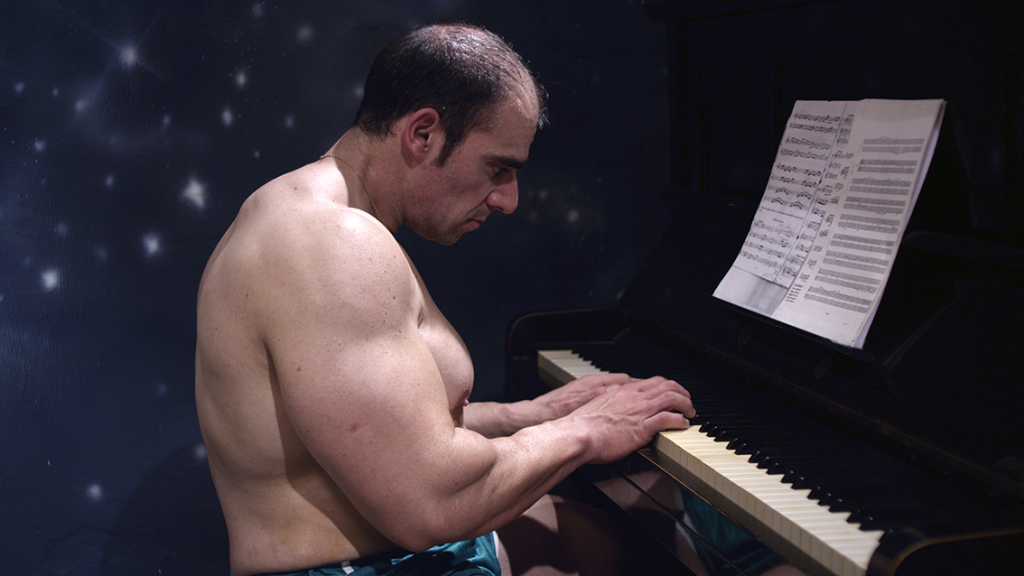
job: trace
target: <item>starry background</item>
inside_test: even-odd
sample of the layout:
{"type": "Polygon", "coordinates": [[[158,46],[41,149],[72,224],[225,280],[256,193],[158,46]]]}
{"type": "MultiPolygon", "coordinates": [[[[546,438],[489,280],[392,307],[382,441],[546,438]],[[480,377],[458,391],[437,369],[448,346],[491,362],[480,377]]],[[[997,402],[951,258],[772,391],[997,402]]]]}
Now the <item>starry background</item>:
{"type": "Polygon", "coordinates": [[[481,24],[503,35],[530,61],[550,91],[552,124],[539,133],[521,178],[520,209],[511,217],[491,218],[486,226],[448,249],[431,245],[404,231],[399,237],[417,263],[436,301],[468,343],[477,370],[476,399],[501,397],[506,333],[510,320],[526,312],[607,304],[617,299],[668,222],[656,196],[668,179],[665,30],[648,20],[638,0],[573,2],[460,0],[340,1],[0,0],[0,487],[3,572],[13,574],[227,574],[226,536],[208,472],[193,403],[194,297],[205,260],[247,195],[269,179],[318,158],[352,122],[370,60],[390,39],[407,30],[430,22],[461,20],[481,24]]]}

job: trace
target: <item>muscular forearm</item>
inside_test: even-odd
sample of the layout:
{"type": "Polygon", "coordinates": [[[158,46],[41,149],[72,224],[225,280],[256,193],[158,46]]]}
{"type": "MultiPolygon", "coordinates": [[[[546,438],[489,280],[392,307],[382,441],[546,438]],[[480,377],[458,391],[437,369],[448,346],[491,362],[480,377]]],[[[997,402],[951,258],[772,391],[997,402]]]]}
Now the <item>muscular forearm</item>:
{"type": "Polygon", "coordinates": [[[432,545],[440,542],[470,538],[499,528],[516,518],[576,468],[593,458],[593,436],[586,430],[568,421],[559,420],[524,428],[510,436],[486,440],[470,432],[462,431],[466,436],[457,442],[462,445],[460,462],[448,469],[451,473],[442,488],[430,499],[435,506],[431,525],[419,529],[420,535],[432,535],[421,544],[432,545]]]}
{"type": "Polygon", "coordinates": [[[633,379],[624,374],[604,374],[587,376],[557,388],[532,400],[510,403],[471,403],[464,408],[464,420],[467,428],[489,438],[494,438],[511,435],[522,429],[565,416],[596,397],[614,390],[633,379]]]}
{"type": "MultiPolygon", "coordinates": [[[[523,428],[508,437],[487,439],[466,430],[456,429],[456,443],[462,447],[458,451],[469,466],[446,479],[447,484],[433,485],[458,489],[435,492],[454,515],[446,518],[454,526],[472,527],[476,530],[489,530],[512,520],[577,467],[586,462],[602,463],[617,460],[648,442],[656,432],[670,428],[685,428],[688,424],[686,418],[695,414],[688,395],[677,383],[658,378],[617,387],[614,392],[603,394],[566,416],[523,428]]],[[[558,405],[549,401],[534,403],[536,407],[558,405]]]]}
{"type": "Polygon", "coordinates": [[[497,438],[512,435],[524,428],[538,424],[546,420],[538,406],[533,401],[522,401],[513,403],[479,402],[474,402],[467,405],[464,410],[464,421],[467,428],[488,438],[497,438]]]}
{"type": "MultiPolygon", "coordinates": [[[[349,478],[362,486],[362,490],[343,485],[346,492],[354,497],[361,492],[372,499],[354,498],[356,505],[375,526],[400,546],[418,550],[444,542],[474,537],[510,522],[582,463],[615,461],[648,442],[655,432],[668,428],[684,428],[687,423],[683,414],[693,415],[692,406],[682,387],[663,379],[653,379],[617,388],[614,392],[603,394],[568,415],[532,425],[524,425],[511,435],[489,438],[466,428],[445,426],[441,418],[433,419],[432,426],[419,426],[420,434],[400,443],[395,458],[364,463],[361,474],[349,478]],[[399,461],[406,476],[405,482],[388,483],[399,461]]],[[[552,401],[506,405],[484,403],[464,412],[465,423],[484,431],[505,432],[534,418],[529,411],[553,405],[552,401]]],[[[419,416],[410,413],[405,416],[412,422],[419,416]]]]}

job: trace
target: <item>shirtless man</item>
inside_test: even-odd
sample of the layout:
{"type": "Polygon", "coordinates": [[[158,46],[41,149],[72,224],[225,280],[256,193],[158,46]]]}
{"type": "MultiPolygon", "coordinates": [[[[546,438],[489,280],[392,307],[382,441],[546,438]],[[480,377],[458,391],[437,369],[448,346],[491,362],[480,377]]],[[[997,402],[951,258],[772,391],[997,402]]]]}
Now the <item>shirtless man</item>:
{"type": "Polygon", "coordinates": [[[543,93],[520,58],[497,36],[472,26],[448,25],[416,30],[384,49],[371,68],[356,124],[319,160],[265,184],[247,200],[208,262],[199,290],[196,371],[197,407],[212,474],[228,527],[231,569],[235,576],[288,572],[334,564],[338,573],[377,574],[395,562],[415,563],[451,559],[452,570],[478,566],[465,574],[498,574],[492,534],[535,505],[552,509],[544,494],[582,463],[615,461],[647,443],[660,429],[685,428],[694,413],[687,391],[662,377],[639,381],[621,374],[585,378],[532,401],[508,404],[468,402],[473,384],[472,362],[461,339],[435,306],[413,264],[392,235],[402,226],[445,245],[480,226],[491,212],[511,213],[517,205],[517,176],[544,115],[543,93]]]}

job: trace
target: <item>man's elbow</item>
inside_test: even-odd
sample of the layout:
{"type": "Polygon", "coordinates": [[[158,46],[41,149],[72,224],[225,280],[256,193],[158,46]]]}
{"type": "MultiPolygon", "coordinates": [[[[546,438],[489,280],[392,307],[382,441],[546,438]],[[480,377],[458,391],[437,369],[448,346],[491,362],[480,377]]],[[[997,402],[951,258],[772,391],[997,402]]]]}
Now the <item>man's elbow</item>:
{"type": "Polygon", "coordinates": [[[386,532],[391,540],[399,546],[412,552],[420,552],[435,546],[469,539],[478,535],[472,523],[457,513],[453,507],[435,507],[425,506],[416,512],[396,522],[386,532]]]}

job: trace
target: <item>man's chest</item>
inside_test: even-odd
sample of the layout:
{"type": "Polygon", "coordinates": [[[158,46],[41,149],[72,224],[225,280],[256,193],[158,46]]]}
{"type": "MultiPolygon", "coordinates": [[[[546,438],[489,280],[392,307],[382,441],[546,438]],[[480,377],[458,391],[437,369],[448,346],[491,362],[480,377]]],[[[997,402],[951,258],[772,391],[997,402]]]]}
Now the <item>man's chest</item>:
{"type": "Polygon", "coordinates": [[[454,414],[468,399],[472,388],[474,376],[472,360],[462,339],[436,307],[431,306],[425,313],[424,319],[419,326],[419,331],[432,355],[446,389],[450,409],[454,414]]]}

